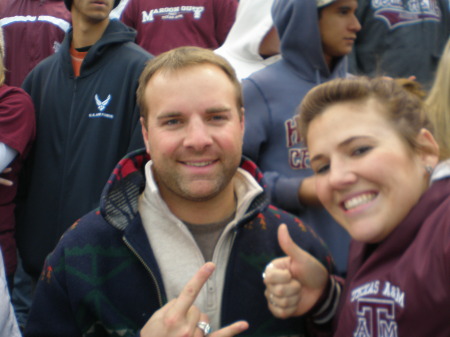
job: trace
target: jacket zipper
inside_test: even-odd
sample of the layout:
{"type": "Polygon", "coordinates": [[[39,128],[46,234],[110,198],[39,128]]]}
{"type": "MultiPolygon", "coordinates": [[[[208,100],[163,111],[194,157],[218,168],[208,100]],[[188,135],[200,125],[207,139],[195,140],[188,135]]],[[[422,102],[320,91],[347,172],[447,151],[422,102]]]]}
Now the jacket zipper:
{"type": "Polygon", "coordinates": [[[59,187],[58,197],[59,195],[58,208],[56,213],[57,215],[57,230],[63,234],[68,227],[63,227],[62,215],[64,212],[64,203],[65,199],[64,196],[66,189],[66,180],[70,180],[70,177],[68,177],[67,168],[69,166],[68,161],[69,161],[68,157],[69,149],[72,139],[72,130],[74,110],[75,100],[78,88],[78,82],[77,78],[74,78],[73,88],[70,107],[68,124],[66,130],[65,134],[66,138],[65,137],[64,151],[62,155],[63,159],[63,164],[62,175],[63,179],[59,187]]]}
{"type": "MultiPolygon", "coordinates": [[[[233,251],[237,234],[237,227],[230,229],[229,235],[231,235],[230,242],[230,248],[227,259],[226,264],[227,265],[224,271],[224,278],[223,283],[222,294],[225,293],[227,282],[227,277],[229,274],[228,270],[229,268],[229,262],[233,253],[233,251]]],[[[216,265],[224,260],[219,258],[225,254],[222,254],[224,241],[224,236],[221,236],[218,241],[215,248],[212,260],[216,265]]],[[[210,293],[210,289],[209,285],[211,281],[208,278],[207,284],[208,288],[207,303],[208,307],[213,306],[213,300],[210,293]]],[[[222,311],[223,306],[224,298],[222,297],[220,312],[219,323],[223,322],[223,309],[222,311]]],[[[237,226],[239,222],[238,223],[234,226],[237,226]]]]}
{"type": "Polygon", "coordinates": [[[151,270],[142,258],[131,245],[125,237],[123,237],[123,240],[126,245],[133,253],[149,273],[156,287],[158,296],[159,306],[162,307],[163,303],[160,288],[156,279],[156,278],[151,270]]]}

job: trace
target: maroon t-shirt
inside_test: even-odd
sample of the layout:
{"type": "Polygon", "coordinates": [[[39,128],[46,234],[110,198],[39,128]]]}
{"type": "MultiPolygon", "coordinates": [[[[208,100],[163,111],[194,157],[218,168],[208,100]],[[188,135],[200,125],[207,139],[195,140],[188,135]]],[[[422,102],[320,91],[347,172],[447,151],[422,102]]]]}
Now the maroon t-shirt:
{"type": "Polygon", "coordinates": [[[33,103],[30,97],[26,92],[19,88],[2,85],[0,88],[0,141],[15,150],[19,153],[11,164],[12,172],[1,176],[14,182],[13,186],[5,186],[0,184],[0,244],[4,258],[6,267],[7,275],[11,275],[15,270],[17,262],[16,253],[16,247],[14,235],[15,228],[14,207],[15,209],[14,199],[17,193],[18,177],[24,159],[28,153],[35,136],[35,113],[33,103]]]}
{"type": "Polygon", "coordinates": [[[238,3],[237,0],[167,0],[161,1],[129,0],[121,16],[121,20],[127,25],[137,30],[136,43],[154,55],[158,55],[171,49],[182,46],[195,46],[212,49],[218,48],[224,41],[234,21],[238,3]]]}

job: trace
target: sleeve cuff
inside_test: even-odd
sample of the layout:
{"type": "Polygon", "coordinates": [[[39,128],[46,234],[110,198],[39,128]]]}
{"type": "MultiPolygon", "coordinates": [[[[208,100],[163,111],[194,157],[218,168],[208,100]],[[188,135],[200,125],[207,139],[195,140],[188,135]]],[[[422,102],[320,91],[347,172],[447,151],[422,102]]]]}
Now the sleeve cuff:
{"type": "Polygon", "coordinates": [[[325,290],[314,307],[310,311],[309,315],[313,323],[320,325],[329,323],[335,315],[337,311],[339,302],[341,295],[342,290],[342,286],[335,276],[330,276],[325,290]]]}

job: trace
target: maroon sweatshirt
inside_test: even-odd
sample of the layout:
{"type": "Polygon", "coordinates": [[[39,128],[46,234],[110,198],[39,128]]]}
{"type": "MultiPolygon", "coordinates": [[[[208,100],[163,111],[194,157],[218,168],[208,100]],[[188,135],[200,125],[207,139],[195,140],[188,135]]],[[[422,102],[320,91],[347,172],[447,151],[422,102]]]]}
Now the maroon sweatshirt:
{"type": "Polygon", "coordinates": [[[417,204],[386,240],[377,245],[371,245],[353,242],[351,247],[348,274],[338,314],[335,318],[335,337],[374,337],[421,336],[450,337],[450,177],[435,182],[425,193],[417,204]]]}
{"type": "Polygon", "coordinates": [[[18,152],[18,156],[13,161],[11,165],[12,171],[1,176],[14,182],[12,186],[0,185],[0,244],[6,268],[6,275],[9,276],[13,274],[16,268],[17,263],[15,233],[15,218],[14,214],[15,208],[15,199],[17,191],[19,173],[22,167],[24,161],[30,150],[35,137],[35,112],[32,100],[26,92],[19,88],[2,85],[0,88],[0,142],[5,144],[18,152]]]}
{"type": "Polygon", "coordinates": [[[54,53],[59,49],[59,46],[71,24],[71,14],[66,8],[62,0],[0,0],[3,4],[0,7],[0,25],[4,30],[5,50],[6,54],[5,59],[5,66],[7,70],[5,83],[14,86],[21,86],[23,81],[26,76],[41,60],[54,53]]]}

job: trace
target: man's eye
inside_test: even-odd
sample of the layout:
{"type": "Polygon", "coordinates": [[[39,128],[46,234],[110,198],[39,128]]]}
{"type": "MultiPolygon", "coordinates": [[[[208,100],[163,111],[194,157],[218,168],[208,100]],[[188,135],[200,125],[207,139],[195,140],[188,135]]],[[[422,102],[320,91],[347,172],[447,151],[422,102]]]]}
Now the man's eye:
{"type": "Polygon", "coordinates": [[[211,117],[211,120],[218,121],[226,120],[227,118],[227,116],[225,115],[215,115],[211,117]]]}
{"type": "Polygon", "coordinates": [[[165,121],[164,120],[163,125],[176,125],[180,123],[180,120],[176,119],[170,119],[165,121]]]}

